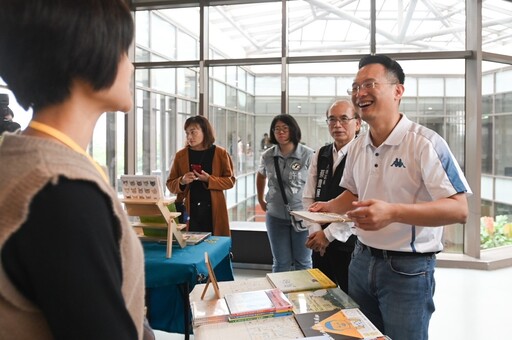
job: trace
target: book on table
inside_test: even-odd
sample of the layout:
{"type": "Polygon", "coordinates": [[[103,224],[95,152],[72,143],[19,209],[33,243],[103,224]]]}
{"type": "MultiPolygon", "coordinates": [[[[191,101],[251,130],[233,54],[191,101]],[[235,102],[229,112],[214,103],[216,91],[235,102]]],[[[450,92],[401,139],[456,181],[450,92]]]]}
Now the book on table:
{"type": "Polygon", "coordinates": [[[298,314],[312,312],[328,311],[337,309],[358,308],[358,304],[354,301],[342,290],[338,287],[331,288],[307,291],[295,292],[291,292],[286,294],[293,306],[293,313],[298,314]]]}
{"type": "Polygon", "coordinates": [[[316,290],[320,289],[337,287],[338,286],[317,268],[284,272],[268,273],[266,274],[267,278],[273,286],[279,289],[284,293],[287,293],[299,291],[316,290]]]}
{"type": "Polygon", "coordinates": [[[266,317],[271,317],[289,315],[292,313],[292,305],[284,294],[278,288],[261,290],[228,294],[224,297],[229,310],[229,321],[242,321],[266,317]]]}
{"type": "Polygon", "coordinates": [[[313,312],[293,315],[295,318],[305,337],[326,335],[333,339],[340,340],[367,339],[384,340],[388,338],[381,333],[358,308],[351,308],[349,309],[335,310],[319,312],[313,312]]]}
{"type": "Polygon", "coordinates": [[[193,326],[196,327],[206,324],[221,322],[228,322],[229,310],[226,302],[224,298],[220,299],[191,301],[191,310],[192,314],[193,326]]]}
{"type": "Polygon", "coordinates": [[[202,242],[210,236],[211,236],[211,232],[199,232],[189,231],[185,231],[183,232],[182,233],[183,237],[188,245],[195,245],[202,242]]]}
{"type": "Polygon", "coordinates": [[[291,211],[290,214],[308,221],[321,224],[337,222],[353,222],[347,215],[328,212],[322,212],[300,211],[291,211]]]}

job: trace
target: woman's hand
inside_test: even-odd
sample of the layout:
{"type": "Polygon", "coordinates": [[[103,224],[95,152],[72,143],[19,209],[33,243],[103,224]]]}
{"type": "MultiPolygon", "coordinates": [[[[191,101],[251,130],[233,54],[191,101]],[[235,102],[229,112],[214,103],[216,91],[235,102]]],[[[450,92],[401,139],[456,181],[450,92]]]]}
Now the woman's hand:
{"type": "Polygon", "coordinates": [[[210,176],[211,175],[202,170],[201,172],[198,172],[194,170],[193,173],[196,178],[196,180],[202,181],[203,182],[208,183],[210,176]]]}
{"type": "Polygon", "coordinates": [[[191,171],[184,174],[179,181],[180,185],[187,185],[194,181],[195,180],[197,180],[197,177],[194,172],[191,171]]]}
{"type": "Polygon", "coordinates": [[[261,199],[260,201],[259,199],[259,203],[261,208],[265,213],[267,210],[267,202],[265,200],[261,199]]]}

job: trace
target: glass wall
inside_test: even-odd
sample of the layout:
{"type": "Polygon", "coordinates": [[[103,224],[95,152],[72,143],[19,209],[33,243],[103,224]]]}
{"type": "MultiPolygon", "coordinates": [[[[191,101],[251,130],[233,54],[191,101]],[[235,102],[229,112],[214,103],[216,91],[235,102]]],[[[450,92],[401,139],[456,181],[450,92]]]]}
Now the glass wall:
{"type": "MultiPolygon", "coordinates": [[[[123,173],[158,174],[165,180],[175,152],[184,146],[183,124],[188,116],[200,114],[207,115],[214,127],[218,144],[229,151],[236,168],[237,182],[234,188],[226,192],[231,220],[255,220],[257,216],[255,202],[255,174],[261,152],[260,142],[264,133],[268,133],[271,120],[278,113],[294,114],[303,130],[303,141],[315,149],[330,141],[322,115],[333,100],[344,97],[356,71],[358,58],[369,53],[392,53],[406,71],[405,93],[400,108],[410,118],[436,131],[446,139],[462,168],[466,170],[466,164],[480,164],[468,178],[478,198],[472,198],[481,208],[481,215],[494,218],[504,215],[512,219],[512,200],[509,195],[512,178],[512,92],[512,3],[504,0],[432,0],[428,2],[407,0],[345,1],[258,1],[218,0],[211,2],[158,0],[153,2],[132,0],[137,33],[132,55],[136,69],[134,80],[134,110],[129,113],[108,113],[100,118],[89,150],[98,161],[107,167],[112,183],[123,173]],[[475,26],[481,29],[481,46],[469,48],[476,39],[474,34],[466,33],[475,26]],[[481,141],[476,150],[466,150],[473,138],[481,141]],[[475,65],[481,66],[481,74],[468,78],[475,65]],[[476,120],[479,132],[466,133],[476,120]],[[481,6],[482,23],[475,25],[476,17],[481,6]],[[475,97],[479,105],[466,106],[475,97]]],[[[446,227],[445,243],[449,251],[464,252],[467,233],[482,227],[473,221],[470,225],[446,227]]],[[[25,127],[31,114],[15,107],[15,119],[25,127]]],[[[0,81],[1,92],[9,92],[0,81]]]]}
{"type": "Polygon", "coordinates": [[[483,249],[503,246],[512,244],[512,198],[509,193],[512,188],[512,151],[510,147],[512,143],[512,67],[506,64],[485,62],[484,66],[485,70],[482,79],[482,196],[483,202],[481,212],[482,219],[481,228],[481,236],[483,249]]]}
{"type": "MultiPolygon", "coordinates": [[[[161,9],[136,11],[137,35],[135,51],[137,70],[136,110],[135,173],[160,172],[164,178],[172,161],[172,154],[183,145],[182,122],[191,114],[206,114],[215,128],[217,144],[228,149],[236,169],[237,185],[226,192],[231,220],[255,220],[255,174],[261,152],[260,141],[276,114],[285,113],[294,115],[303,129],[303,142],[316,149],[330,140],[323,116],[327,108],[335,99],[347,97],[346,90],[351,84],[360,56],[369,53],[393,53],[400,62],[406,74],[405,92],[400,108],[409,118],[438,132],[448,143],[462,168],[466,167],[466,153],[468,112],[466,95],[479,96],[466,86],[466,64],[470,54],[466,54],[466,0],[433,1],[429,2],[377,0],[373,9],[371,2],[338,2],[305,1],[217,1],[214,6],[206,6],[202,12],[195,2],[175,8],[161,9]],[[159,61],[158,68],[153,68],[150,63],[159,61]],[[200,46],[204,46],[205,53],[201,55],[200,46]]],[[[498,183],[511,176],[510,152],[507,148],[511,96],[506,84],[510,84],[509,62],[484,70],[482,78],[481,151],[475,154],[482,159],[482,210],[494,217],[499,212],[507,212],[508,201],[498,183]]],[[[503,33],[511,29],[503,14],[512,9],[505,1],[483,1],[482,46],[495,53],[503,53],[507,50],[501,47],[510,39],[503,33]]],[[[446,228],[445,245],[449,251],[462,252],[464,248],[464,230],[462,224],[446,228]]],[[[479,9],[470,1],[470,12],[479,9]]],[[[509,51],[504,57],[512,59],[509,51]]]]}

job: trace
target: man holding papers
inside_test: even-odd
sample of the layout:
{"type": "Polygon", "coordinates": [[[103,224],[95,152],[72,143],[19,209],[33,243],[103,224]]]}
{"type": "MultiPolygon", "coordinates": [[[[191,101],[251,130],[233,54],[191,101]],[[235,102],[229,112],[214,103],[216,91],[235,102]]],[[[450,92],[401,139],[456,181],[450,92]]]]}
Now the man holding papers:
{"type": "MultiPolygon", "coordinates": [[[[347,100],[338,100],[332,104],[326,113],[326,120],[329,130],[334,142],[319,149],[313,158],[303,196],[303,204],[306,209],[316,201],[326,201],[336,197],[345,190],[339,185],[344,169],[348,146],[358,133],[361,126],[361,121],[352,103],[347,100]]],[[[351,254],[354,248],[356,236],[352,234],[348,223],[326,223],[321,225],[317,223],[306,222],[309,226],[309,235],[306,246],[313,250],[312,259],[314,268],[318,268],[323,272],[344,291],[348,293],[348,270],[351,254]]]]}
{"type": "Polygon", "coordinates": [[[348,92],[361,117],[369,126],[369,131],[355,140],[350,146],[346,165],[349,170],[344,173],[341,184],[346,190],[336,198],[326,202],[316,202],[309,207],[310,211],[324,211],[344,213],[355,222],[358,237],[349,268],[349,296],[359,305],[361,310],[381,332],[395,340],[427,340],[430,317],[435,309],[433,297],[435,286],[434,271],[437,253],[443,249],[442,237],[444,224],[466,223],[468,212],[466,195],[471,192],[460,166],[443,138],[433,131],[410,120],[398,110],[405,90],[404,83],[405,75],[401,67],[395,60],[383,55],[369,55],[360,60],[359,69],[348,92]]]}

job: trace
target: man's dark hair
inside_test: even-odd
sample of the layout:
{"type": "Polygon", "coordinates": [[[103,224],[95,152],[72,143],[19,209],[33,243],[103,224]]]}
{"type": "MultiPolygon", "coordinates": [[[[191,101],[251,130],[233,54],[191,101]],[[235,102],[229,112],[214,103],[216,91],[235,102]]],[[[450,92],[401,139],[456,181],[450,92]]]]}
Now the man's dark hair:
{"type": "Polygon", "coordinates": [[[289,129],[289,133],[290,139],[295,146],[299,145],[301,138],[301,130],[297,122],[294,117],[288,114],[281,114],[274,117],[271,123],[269,137],[270,135],[270,140],[272,144],[278,144],[277,140],[273,131],[276,124],[280,121],[287,125],[289,129]]]}
{"type": "Polygon", "coordinates": [[[198,125],[202,131],[204,136],[203,146],[207,148],[211,147],[215,141],[215,137],[213,129],[208,119],[203,116],[197,115],[188,118],[185,122],[184,127],[185,131],[189,126],[194,125],[198,125]]]}
{"type": "Polygon", "coordinates": [[[367,65],[372,64],[380,64],[384,66],[388,72],[392,74],[398,80],[400,84],[404,84],[405,75],[401,66],[394,60],[385,55],[370,55],[364,57],[360,59],[359,64],[359,69],[367,65]]]}
{"type": "Polygon", "coordinates": [[[81,80],[91,85],[95,91],[109,88],[115,81],[119,62],[128,49],[133,40],[134,26],[129,8],[124,0],[75,0],[71,1],[53,0],[3,0],[1,4],[0,17],[0,75],[14,94],[19,104],[27,111],[31,106],[36,111],[53,104],[59,103],[69,98],[71,85],[74,80],[81,80]]]}

